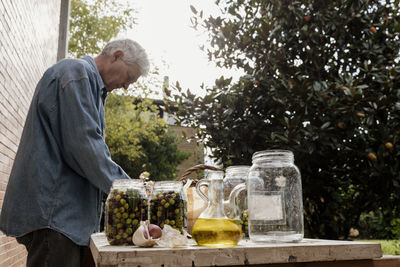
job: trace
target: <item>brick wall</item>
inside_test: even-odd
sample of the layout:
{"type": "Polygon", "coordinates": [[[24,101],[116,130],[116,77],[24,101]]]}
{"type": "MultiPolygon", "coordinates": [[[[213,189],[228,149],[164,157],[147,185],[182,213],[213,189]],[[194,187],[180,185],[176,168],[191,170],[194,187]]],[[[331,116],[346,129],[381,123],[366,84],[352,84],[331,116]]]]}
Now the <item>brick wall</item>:
{"type": "MultiPolygon", "coordinates": [[[[61,0],[0,0],[0,208],[1,208],[9,176],[20,138],[26,116],[36,84],[46,69],[56,62],[59,37],[60,5],[61,0]]],[[[25,266],[26,256],[26,249],[17,243],[14,238],[8,237],[0,232],[0,266],[25,266]]]]}

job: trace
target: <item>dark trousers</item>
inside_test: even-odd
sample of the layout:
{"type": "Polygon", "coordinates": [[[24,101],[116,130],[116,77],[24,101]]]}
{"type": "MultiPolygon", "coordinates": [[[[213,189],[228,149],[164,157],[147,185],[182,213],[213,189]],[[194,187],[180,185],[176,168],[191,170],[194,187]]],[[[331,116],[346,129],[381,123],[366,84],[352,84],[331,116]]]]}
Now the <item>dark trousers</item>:
{"type": "Polygon", "coordinates": [[[28,252],[27,267],[83,267],[90,267],[95,265],[91,255],[88,247],[83,247],[76,244],[64,235],[54,230],[48,229],[40,229],[16,238],[19,243],[25,245],[28,252]]]}

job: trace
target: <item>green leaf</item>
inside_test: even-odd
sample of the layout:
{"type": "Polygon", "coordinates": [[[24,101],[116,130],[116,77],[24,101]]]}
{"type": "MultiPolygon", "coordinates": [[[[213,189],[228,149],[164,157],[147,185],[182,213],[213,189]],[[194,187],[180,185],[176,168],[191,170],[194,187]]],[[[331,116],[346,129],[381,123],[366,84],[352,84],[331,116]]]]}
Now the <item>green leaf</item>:
{"type": "Polygon", "coordinates": [[[331,124],[331,122],[326,122],[319,128],[322,130],[328,128],[331,124]]]}

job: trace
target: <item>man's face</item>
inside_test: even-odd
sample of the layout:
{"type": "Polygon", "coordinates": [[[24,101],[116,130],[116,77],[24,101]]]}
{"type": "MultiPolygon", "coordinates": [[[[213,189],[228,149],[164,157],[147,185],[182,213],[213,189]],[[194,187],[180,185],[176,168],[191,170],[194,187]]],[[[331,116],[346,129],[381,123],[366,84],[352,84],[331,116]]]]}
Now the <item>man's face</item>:
{"type": "Polygon", "coordinates": [[[109,92],[113,90],[118,88],[122,88],[127,89],[129,85],[137,81],[141,74],[139,66],[137,64],[131,65],[126,64],[122,59],[123,53],[122,51],[116,51],[112,56],[112,58],[108,62],[107,70],[103,72],[102,78],[109,92]]]}

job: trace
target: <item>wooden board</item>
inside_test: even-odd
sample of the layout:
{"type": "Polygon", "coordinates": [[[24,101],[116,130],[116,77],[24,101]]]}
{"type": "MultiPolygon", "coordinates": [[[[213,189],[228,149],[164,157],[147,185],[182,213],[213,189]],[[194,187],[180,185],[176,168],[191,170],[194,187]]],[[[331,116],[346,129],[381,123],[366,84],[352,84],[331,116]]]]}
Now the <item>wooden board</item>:
{"type": "Polygon", "coordinates": [[[238,246],[231,248],[215,248],[201,247],[194,245],[193,240],[191,246],[180,248],[164,248],[160,247],[146,248],[142,248],[134,246],[112,246],[108,244],[104,233],[98,233],[92,235],[90,246],[95,262],[97,266],[136,266],[145,267],[162,266],[164,267],[171,266],[241,266],[262,264],[327,262],[357,260],[368,260],[382,257],[381,247],[379,243],[326,240],[306,239],[298,243],[254,243],[248,240],[242,240],[238,246]]]}

